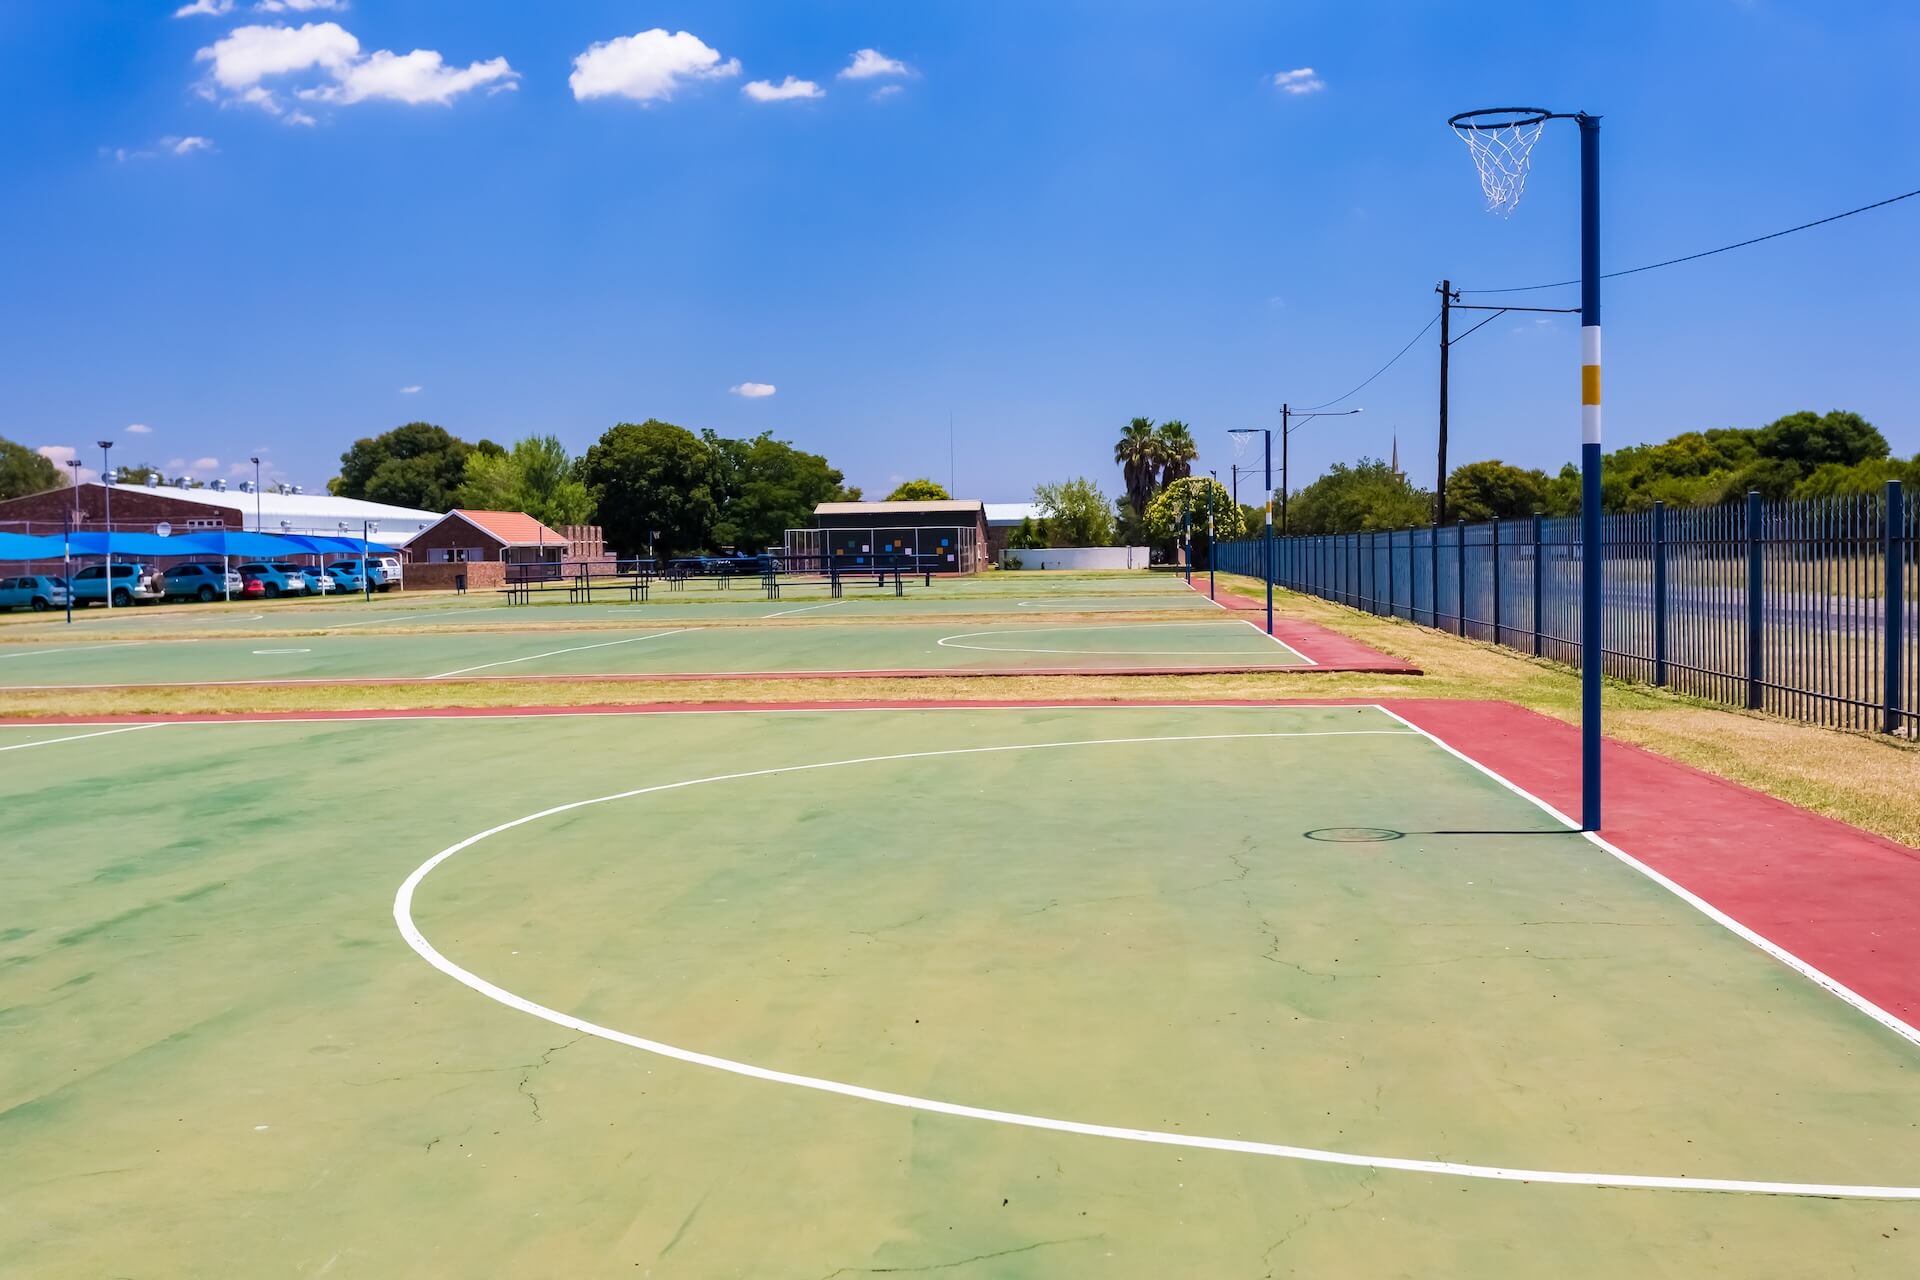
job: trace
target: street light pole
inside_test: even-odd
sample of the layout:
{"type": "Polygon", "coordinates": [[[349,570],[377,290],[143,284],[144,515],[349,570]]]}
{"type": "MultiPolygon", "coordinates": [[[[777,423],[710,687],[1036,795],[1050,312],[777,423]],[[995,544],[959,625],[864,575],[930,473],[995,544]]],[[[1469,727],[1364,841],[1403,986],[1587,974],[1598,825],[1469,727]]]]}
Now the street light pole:
{"type": "Polygon", "coordinates": [[[1307,412],[1294,414],[1287,403],[1283,403],[1282,460],[1280,493],[1281,519],[1281,532],[1283,536],[1290,534],[1289,506],[1290,488],[1289,461],[1289,444],[1293,418],[1303,421],[1324,416],[1351,416],[1362,413],[1363,409],[1359,408],[1333,413],[1307,412]]]}
{"type": "Polygon", "coordinates": [[[261,459],[257,456],[253,456],[249,459],[256,469],[255,485],[254,489],[256,498],[256,520],[255,533],[263,532],[263,522],[261,502],[261,459]]]}
{"type": "Polygon", "coordinates": [[[1216,545],[1214,507],[1214,492],[1217,487],[1217,470],[1209,470],[1210,483],[1208,489],[1208,521],[1207,528],[1209,559],[1209,599],[1215,598],[1215,575],[1216,545]]]}
{"type": "Polygon", "coordinates": [[[113,566],[111,541],[112,529],[110,496],[113,478],[109,465],[110,451],[114,443],[109,440],[101,440],[96,443],[102,449],[103,463],[101,478],[103,489],[103,512],[106,552],[104,574],[104,589],[106,608],[111,612],[113,601],[113,566]]]}

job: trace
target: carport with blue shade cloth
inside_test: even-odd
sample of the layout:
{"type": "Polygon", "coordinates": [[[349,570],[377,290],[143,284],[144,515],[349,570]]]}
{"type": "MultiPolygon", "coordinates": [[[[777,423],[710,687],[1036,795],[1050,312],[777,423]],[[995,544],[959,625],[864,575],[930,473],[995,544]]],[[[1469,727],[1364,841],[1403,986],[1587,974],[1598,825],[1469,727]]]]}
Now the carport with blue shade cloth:
{"type": "Polygon", "coordinates": [[[56,536],[37,536],[0,532],[0,562],[60,559],[63,555],[63,540],[56,536]]]}
{"type": "Polygon", "coordinates": [[[300,535],[281,535],[219,530],[164,537],[149,533],[82,531],[68,535],[34,536],[0,532],[0,561],[28,561],[60,559],[67,555],[90,556],[215,556],[271,559],[292,555],[392,555],[395,549],[379,543],[362,543],[355,539],[300,535]]]}

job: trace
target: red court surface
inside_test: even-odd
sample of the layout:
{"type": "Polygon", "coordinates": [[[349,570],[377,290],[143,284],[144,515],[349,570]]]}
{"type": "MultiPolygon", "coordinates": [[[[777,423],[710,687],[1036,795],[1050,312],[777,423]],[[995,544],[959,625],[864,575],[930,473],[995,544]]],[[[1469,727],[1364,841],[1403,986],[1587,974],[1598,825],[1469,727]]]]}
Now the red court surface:
{"type": "MultiPolygon", "coordinates": [[[[1319,670],[1387,674],[1422,674],[1419,668],[1405,660],[1387,655],[1327,627],[1285,615],[1276,605],[1271,636],[1315,658],[1319,670]]],[[[1213,603],[1229,611],[1259,616],[1255,624],[1265,632],[1265,602],[1220,589],[1211,599],[1213,603]]],[[[1205,583],[1197,577],[1191,586],[1197,591],[1206,595],[1205,583]]]]}

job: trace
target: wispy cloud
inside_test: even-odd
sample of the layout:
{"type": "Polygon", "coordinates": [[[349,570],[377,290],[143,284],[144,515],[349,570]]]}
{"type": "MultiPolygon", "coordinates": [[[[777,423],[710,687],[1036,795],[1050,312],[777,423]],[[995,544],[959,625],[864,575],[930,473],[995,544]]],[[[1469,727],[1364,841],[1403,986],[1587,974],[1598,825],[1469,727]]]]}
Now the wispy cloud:
{"type": "Polygon", "coordinates": [[[906,62],[891,58],[872,48],[862,48],[854,54],[849,64],[838,73],[838,79],[858,80],[885,77],[906,77],[916,73],[906,62]]]}
{"type": "Polygon", "coordinates": [[[420,393],[423,389],[422,385],[416,384],[399,387],[399,393],[403,395],[414,395],[420,393]]]}
{"type": "Polygon", "coordinates": [[[448,66],[438,51],[418,49],[403,55],[385,49],[363,54],[358,38],[335,22],[318,22],[294,26],[242,25],[196,53],[195,60],[209,66],[199,90],[202,96],[229,105],[253,106],[290,124],[311,125],[317,122],[311,113],[286,105],[281,94],[288,92],[304,102],[346,105],[374,100],[443,105],[478,87],[498,92],[516,88],[519,75],[502,56],[472,63],[465,67],[448,66]]]}
{"type": "Polygon", "coordinates": [[[887,100],[903,93],[905,89],[902,85],[895,83],[883,85],[875,89],[870,95],[871,100],[878,102],[887,100]]]}
{"type": "Polygon", "coordinates": [[[751,99],[762,103],[823,98],[825,94],[823,89],[815,82],[788,75],[778,84],[763,80],[750,82],[742,86],[742,92],[751,99]]]}
{"type": "Polygon", "coordinates": [[[669,33],[660,27],[594,44],[577,56],[568,82],[577,101],[606,97],[623,97],[644,103],[669,100],[686,83],[733,77],[741,72],[738,58],[723,59],[721,53],[687,31],[669,33]]]}
{"type": "Polygon", "coordinates": [[[185,156],[201,151],[211,151],[215,149],[211,140],[202,136],[178,136],[170,135],[158,139],[153,145],[138,147],[101,147],[101,154],[123,164],[136,161],[150,160],[166,156],[185,156]]]}
{"type": "Polygon", "coordinates": [[[195,0],[175,10],[173,16],[178,19],[193,16],[220,16],[231,12],[235,5],[235,0],[195,0]]]}
{"type": "Polygon", "coordinates": [[[745,382],[729,387],[730,393],[746,398],[754,399],[774,396],[777,389],[773,384],[754,382],[745,382]]]}
{"type": "MultiPolygon", "coordinates": [[[[348,0],[258,0],[251,7],[255,12],[274,13],[327,11],[343,11],[348,8],[348,0]]],[[[197,16],[223,16],[236,10],[236,0],[193,0],[174,11],[174,18],[197,16]]]]}
{"type": "Polygon", "coordinates": [[[1272,77],[1272,84],[1283,92],[1293,96],[1306,95],[1322,91],[1326,86],[1326,82],[1310,66],[1277,73],[1272,77]]]}
{"type": "Polygon", "coordinates": [[[136,423],[128,425],[125,429],[129,434],[139,434],[143,435],[152,433],[152,428],[145,424],[136,423]]]}

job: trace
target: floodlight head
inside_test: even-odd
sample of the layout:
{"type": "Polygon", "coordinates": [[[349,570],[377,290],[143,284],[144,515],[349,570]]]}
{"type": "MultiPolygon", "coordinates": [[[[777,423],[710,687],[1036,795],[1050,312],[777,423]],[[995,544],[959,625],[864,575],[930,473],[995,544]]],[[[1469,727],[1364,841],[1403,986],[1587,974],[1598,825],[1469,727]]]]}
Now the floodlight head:
{"type": "Polygon", "coordinates": [[[101,440],[96,442],[98,447],[105,449],[109,449],[113,446],[114,442],[110,440],[101,440]]]}

